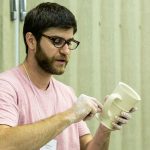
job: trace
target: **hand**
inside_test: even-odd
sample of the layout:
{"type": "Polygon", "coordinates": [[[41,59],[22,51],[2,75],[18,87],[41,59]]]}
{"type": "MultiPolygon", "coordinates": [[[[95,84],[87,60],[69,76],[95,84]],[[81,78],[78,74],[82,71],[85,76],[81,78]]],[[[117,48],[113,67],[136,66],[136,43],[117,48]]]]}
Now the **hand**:
{"type": "Polygon", "coordinates": [[[129,123],[128,122],[131,118],[131,113],[136,111],[138,109],[135,107],[133,108],[128,112],[130,113],[124,112],[123,112],[119,115],[121,116],[116,116],[114,122],[112,122],[113,128],[114,130],[118,130],[122,129],[122,125],[129,123]]]}
{"type": "MultiPolygon", "coordinates": [[[[118,130],[122,129],[122,127],[123,125],[128,123],[128,122],[131,118],[131,113],[135,112],[137,109],[137,107],[134,107],[130,109],[129,112],[123,112],[125,111],[121,112],[122,113],[118,116],[116,116],[114,121],[112,122],[113,128],[112,130],[118,130]]],[[[108,94],[106,97],[105,95],[104,102],[104,104],[109,96],[108,94]]],[[[104,129],[105,128],[109,130],[111,130],[106,127],[104,125],[104,129]]]]}
{"type": "Polygon", "coordinates": [[[98,101],[96,98],[92,97],[82,94],[81,94],[78,99],[77,101],[72,108],[74,112],[74,121],[72,122],[77,122],[83,120],[87,120],[93,118],[97,112],[98,113],[102,111],[102,109],[103,105],[99,102],[98,101]]]}

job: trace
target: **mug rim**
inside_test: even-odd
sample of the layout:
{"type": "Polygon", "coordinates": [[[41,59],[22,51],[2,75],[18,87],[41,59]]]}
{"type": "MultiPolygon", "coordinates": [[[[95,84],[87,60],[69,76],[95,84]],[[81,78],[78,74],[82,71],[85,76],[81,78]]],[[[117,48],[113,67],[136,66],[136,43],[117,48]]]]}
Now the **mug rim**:
{"type": "Polygon", "coordinates": [[[137,92],[131,87],[125,83],[123,82],[119,82],[119,85],[123,87],[125,87],[125,89],[124,88],[122,89],[127,91],[126,89],[128,89],[133,93],[129,93],[130,95],[133,94],[131,95],[137,98],[135,99],[140,101],[141,99],[141,98],[137,92]]]}

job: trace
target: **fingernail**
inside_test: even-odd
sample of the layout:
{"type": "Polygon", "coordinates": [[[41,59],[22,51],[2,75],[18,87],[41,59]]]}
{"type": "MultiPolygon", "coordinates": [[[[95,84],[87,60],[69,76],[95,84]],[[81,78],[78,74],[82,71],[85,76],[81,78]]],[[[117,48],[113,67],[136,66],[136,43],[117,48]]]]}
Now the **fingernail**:
{"type": "Polygon", "coordinates": [[[115,116],[115,119],[118,119],[118,116],[115,116]]]}
{"type": "Polygon", "coordinates": [[[126,113],[125,112],[121,112],[121,115],[126,115],[126,113]]]}

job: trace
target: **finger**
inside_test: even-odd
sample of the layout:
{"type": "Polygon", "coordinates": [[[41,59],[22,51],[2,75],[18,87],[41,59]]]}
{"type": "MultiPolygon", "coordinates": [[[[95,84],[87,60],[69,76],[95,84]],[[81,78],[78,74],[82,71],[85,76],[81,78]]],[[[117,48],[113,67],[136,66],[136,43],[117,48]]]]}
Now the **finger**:
{"type": "Polygon", "coordinates": [[[129,112],[131,113],[137,111],[139,109],[136,107],[134,107],[130,109],[129,112]]]}
{"type": "Polygon", "coordinates": [[[97,99],[92,97],[92,101],[93,101],[97,104],[98,108],[102,109],[103,107],[103,106],[97,99]]]}
{"type": "Polygon", "coordinates": [[[84,120],[89,120],[96,116],[97,112],[94,110],[92,110],[85,118],[84,120]]]}
{"type": "Polygon", "coordinates": [[[115,119],[115,121],[118,125],[127,124],[128,120],[121,117],[116,116],[115,119]]]}
{"type": "Polygon", "coordinates": [[[91,101],[94,105],[96,107],[100,109],[101,111],[103,107],[103,106],[96,98],[85,95],[86,94],[81,94],[78,99],[86,100],[91,101]]]}
{"type": "MultiPolygon", "coordinates": [[[[93,99],[91,100],[90,98],[90,103],[92,106],[92,108],[93,106],[95,110],[96,108],[96,112],[102,112],[102,108],[96,101],[98,100],[93,99]]],[[[101,103],[101,105],[102,105],[102,104],[101,103]]]]}
{"type": "Polygon", "coordinates": [[[84,120],[85,121],[92,119],[94,116],[95,115],[91,113],[85,117],[84,120]]]}
{"type": "Polygon", "coordinates": [[[131,118],[131,114],[130,114],[126,112],[122,112],[120,116],[118,117],[121,117],[127,120],[130,120],[131,118]]]}
{"type": "Polygon", "coordinates": [[[112,122],[113,129],[116,130],[121,130],[122,128],[122,126],[117,124],[118,123],[112,122]]]}
{"type": "Polygon", "coordinates": [[[97,112],[98,112],[97,107],[96,107],[92,105],[91,106],[91,110],[89,114],[83,119],[85,120],[89,120],[93,118],[97,112]]]}
{"type": "Polygon", "coordinates": [[[106,95],[104,99],[104,102],[106,102],[107,98],[108,100],[109,95],[106,95]]]}
{"type": "Polygon", "coordinates": [[[91,108],[92,108],[90,113],[94,115],[98,112],[98,108],[94,106],[91,106],[91,108]]]}

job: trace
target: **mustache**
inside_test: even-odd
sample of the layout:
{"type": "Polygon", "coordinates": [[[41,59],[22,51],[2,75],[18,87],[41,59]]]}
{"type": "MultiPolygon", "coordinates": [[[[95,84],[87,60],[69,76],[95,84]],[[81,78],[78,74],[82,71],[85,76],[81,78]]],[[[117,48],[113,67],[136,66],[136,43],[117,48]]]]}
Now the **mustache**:
{"type": "Polygon", "coordinates": [[[59,61],[63,61],[68,62],[69,61],[69,57],[65,56],[58,56],[60,57],[56,57],[55,60],[59,61]]]}

